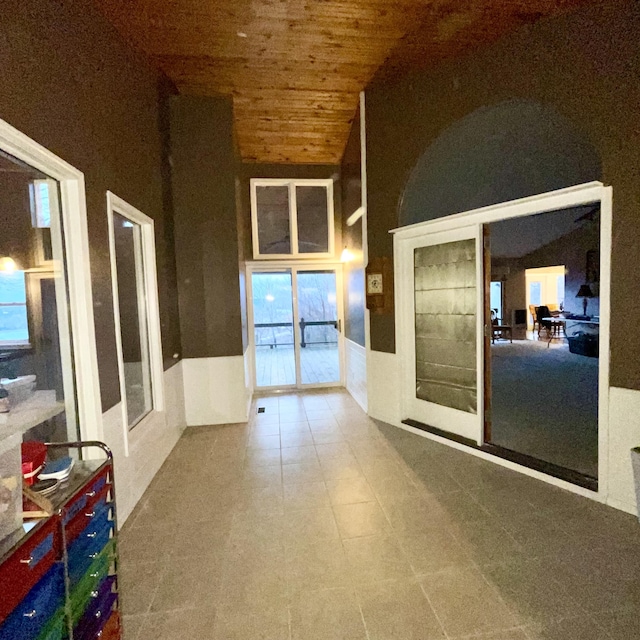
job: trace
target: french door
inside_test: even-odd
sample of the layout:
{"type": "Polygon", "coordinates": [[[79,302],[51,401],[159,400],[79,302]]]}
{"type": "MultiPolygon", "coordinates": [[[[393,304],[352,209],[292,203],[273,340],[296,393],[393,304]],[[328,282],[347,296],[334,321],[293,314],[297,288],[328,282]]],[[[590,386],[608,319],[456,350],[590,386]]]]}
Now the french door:
{"type": "Polygon", "coordinates": [[[402,370],[404,394],[403,418],[480,443],[482,439],[482,372],[479,368],[483,332],[482,301],[484,296],[481,234],[478,226],[425,235],[405,242],[398,258],[403,318],[399,334],[402,352],[413,356],[402,360],[402,370]]]}
{"type": "Polygon", "coordinates": [[[342,316],[340,268],[332,265],[268,267],[251,267],[248,272],[251,334],[252,339],[254,384],[256,389],[304,388],[341,385],[342,381],[342,316]]]}

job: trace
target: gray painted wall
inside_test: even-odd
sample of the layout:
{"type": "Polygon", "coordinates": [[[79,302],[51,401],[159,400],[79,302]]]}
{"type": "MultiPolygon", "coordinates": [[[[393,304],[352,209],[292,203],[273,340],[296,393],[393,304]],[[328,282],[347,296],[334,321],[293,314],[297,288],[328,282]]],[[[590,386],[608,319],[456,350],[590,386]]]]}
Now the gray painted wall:
{"type": "MultiPolygon", "coordinates": [[[[620,0],[583,7],[571,13],[523,27],[492,45],[463,58],[450,61],[429,72],[414,73],[394,83],[370,85],[367,92],[368,256],[392,256],[392,240],[387,231],[397,225],[399,205],[409,177],[420,157],[445,130],[476,110],[510,100],[524,100],[545,104],[563,117],[592,144],[601,160],[603,181],[613,186],[614,215],[613,228],[611,343],[611,384],[640,390],[640,333],[628,330],[640,315],[640,299],[636,294],[640,273],[640,178],[640,84],[637,77],[640,64],[640,4],[630,0],[620,0]]],[[[371,317],[372,348],[382,351],[394,352],[394,317],[390,315],[371,317]]]]}
{"type": "Polygon", "coordinates": [[[235,181],[235,164],[232,101],[226,97],[174,96],[171,101],[171,142],[173,166],[172,178],[175,213],[175,232],[180,320],[183,358],[195,358],[243,355],[243,349],[235,181]]]}
{"type": "Polygon", "coordinates": [[[419,159],[405,187],[398,213],[398,225],[402,226],[587,182],[601,179],[600,159],[597,152],[583,134],[554,109],[542,104],[526,100],[509,100],[495,105],[480,108],[454,124],[438,136],[419,159]]]}
{"type": "Polygon", "coordinates": [[[91,3],[81,0],[4,0],[0,32],[1,70],[0,117],[84,173],[85,179],[95,324],[102,404],[105,411],[120,400],[115,339],[105,191],[110,190],[155,220],[160,311],[165,369],[174,364],[173,353],[180,353],[170,183],[162,181],[168,170],[166,99],[174,90],[171,84],[130,48],[91,3]]]}

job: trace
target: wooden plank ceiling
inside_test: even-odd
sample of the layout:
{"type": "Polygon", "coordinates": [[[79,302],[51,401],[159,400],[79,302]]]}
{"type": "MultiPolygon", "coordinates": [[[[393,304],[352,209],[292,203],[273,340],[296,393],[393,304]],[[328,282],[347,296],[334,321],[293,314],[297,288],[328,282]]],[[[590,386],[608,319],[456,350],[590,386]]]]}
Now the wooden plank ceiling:
{"type": "Polygon", "coordinates": [[[427,66],[494,40],[515,27],[577,5],[581,0],[96,0],[99,7],[129,42],[150,57],[174,82],[181,93],[204,95],[227,94],[233,96],[237,136],[242,157],[245,162],[327,164],[340,163],[360,93],[384,62],[383,74],[390,79],[408,69],[427,66]]]}

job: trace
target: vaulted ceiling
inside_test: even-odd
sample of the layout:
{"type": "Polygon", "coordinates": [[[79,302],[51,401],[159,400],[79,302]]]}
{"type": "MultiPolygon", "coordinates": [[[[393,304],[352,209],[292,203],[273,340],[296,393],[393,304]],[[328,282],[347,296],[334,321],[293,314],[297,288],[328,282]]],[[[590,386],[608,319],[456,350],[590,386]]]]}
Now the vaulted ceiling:
{"type": "Polygon", "coordinates": [[[387,77],[400,74],[411,68],[430,66],[493,40],[516,27],[577,5],[581,0],[98,0],[98,6],[132,45],[143,52],[172,79],[181,93],[204,95],[227,94],[233,96],[236,127],[241,156],[245,162],[329,164],[340,162],[358,102],[358,95],[386,60],[383,71],[387,77]]]}

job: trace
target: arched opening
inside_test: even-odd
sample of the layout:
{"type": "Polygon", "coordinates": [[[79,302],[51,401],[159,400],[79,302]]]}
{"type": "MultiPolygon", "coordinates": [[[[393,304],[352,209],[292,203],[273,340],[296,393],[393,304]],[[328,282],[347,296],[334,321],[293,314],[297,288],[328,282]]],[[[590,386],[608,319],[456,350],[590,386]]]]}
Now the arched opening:
{"type": "Polygon", "coordinates": [[[398,211],[399,227],[495,204],[601,179],[601,163],[599,155],[588,139],[557,111],[540,103],[522,100],[512,100],[476,110],[443,132],[422,154],[410,175],[398,211]]]}

